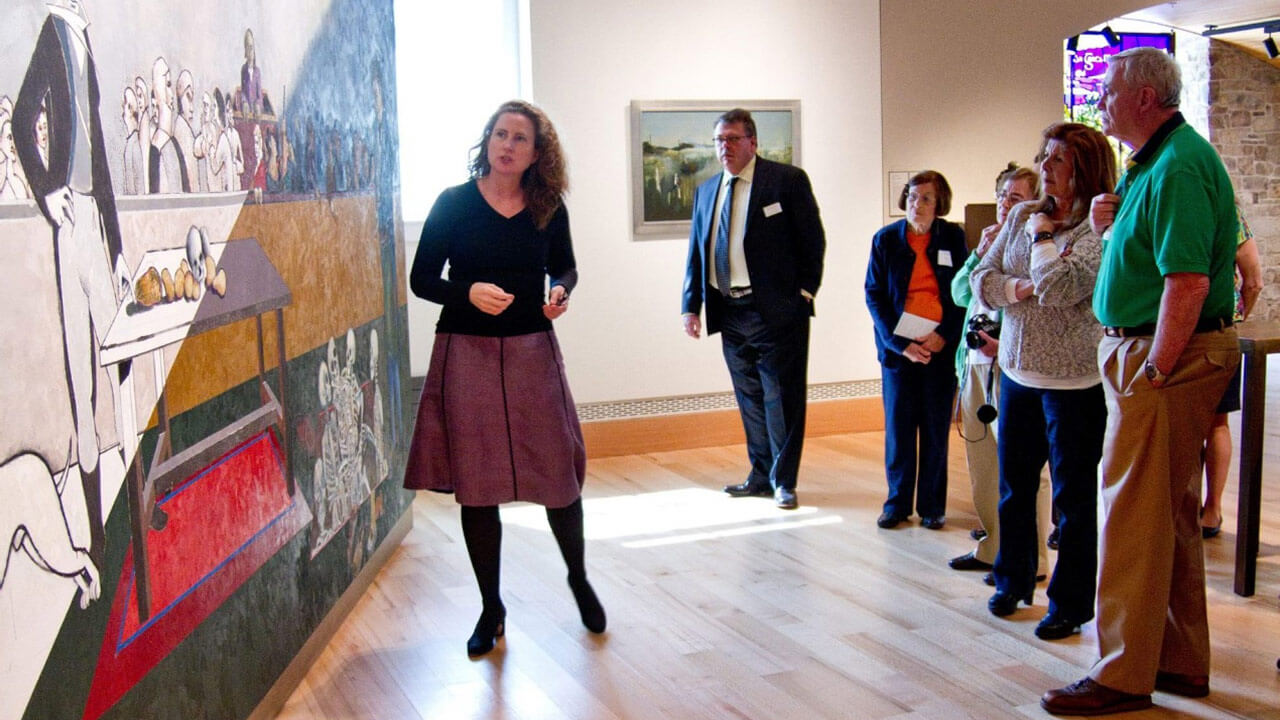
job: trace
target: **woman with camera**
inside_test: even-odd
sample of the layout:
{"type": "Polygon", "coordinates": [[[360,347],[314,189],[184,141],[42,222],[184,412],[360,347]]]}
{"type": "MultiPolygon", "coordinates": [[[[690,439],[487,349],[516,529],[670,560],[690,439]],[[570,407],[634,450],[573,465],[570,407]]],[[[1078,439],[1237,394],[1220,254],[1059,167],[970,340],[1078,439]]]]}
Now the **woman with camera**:
{"type": "MultiPolygon", "coordinates": [[[[973,300],[970,284],[970,274],[990,248],[1005,223],[1009,210],[1024,201],[1036,198],[1039,193],[1039,177],[1035,171],[1012,162],[995,178],[996,222],[983,230],[979,242],[952,281],[952,295],[957,304],[967,307],[965,342],[956,354],[956,371],[959,382],[958,413],[975,509],[983,532],[973,532],[977,545],[974,550],[948,560],[954,570],[992,570],[999,546],[998,502],[999,494],[995,407],[998,403],[1000,374],[995,358],[999,348],[998,331],[1001,314],[973,300]]],[[[1047,573],[1048,557],[1046,546],[1039,542],[1037,579],[1047,573]]],[[[1038,504],[1043,505],[1042,526],[1047,524],[1049,505],[1047,488],[1042,487],[1038,495],[1038,504]]]]}
{"type": "Polygon", "coordinates": [[[1100,261],[1100,238],[1089,228],[1088,215],[1093,196],[1113,190],[1116,172],[1115,155],[1102,134],[1080,123],[1057,123],[1044,130],[1039,166],[1044,198],[1014,207],[990,250],[972,274],[971,284],[976,299],[1004,312],[999,353],[1002,374],[999,406],[1000,544],[993,571],[997,590],[987,604],[993,615],[1008,616],[1023,602],[1031,605],[1035,585],[1037,541],[1035,496],[1043,466],[1050,465],[1054,501],[1060,512],[1058,560],[1048,587],[1049,610],[1034,631],[1042,639],[1067,638],[1093,617],[1097,555],[1096,499],[1098,491],[1097,467],[1101,456],[1106,412],[1095,352],[1103,332],[1092,311],[1091,300],[1100,261]]]}

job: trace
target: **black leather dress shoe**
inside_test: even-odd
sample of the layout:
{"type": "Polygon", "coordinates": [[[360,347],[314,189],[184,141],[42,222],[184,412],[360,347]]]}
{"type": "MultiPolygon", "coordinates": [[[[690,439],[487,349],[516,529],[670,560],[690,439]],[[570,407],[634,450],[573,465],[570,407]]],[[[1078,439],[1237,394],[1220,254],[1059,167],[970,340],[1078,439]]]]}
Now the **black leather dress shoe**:
{"type": "Polygon", "coordinates": [[[941,530],[945,524],[945,516],[929,516],[921,518],[921,526],[927,529],[934,530],[941,530]]]}
{"type": "Polygon", "coordinates": [[[1157,671],[1155,683],[1155,688],[1160,691],[1191,698],[1203,698],[1209,694],[1209,680],[1207,676],[1188,675],[1162,671],[1157,671]]]}
{"type": "Polygon", "coordinates": [[[1042,696],[1041,703],[1042,708],[1051,714],[1092,716],[1141,710],[1152,707],[1151,695],[1130,694],[1101,685],[1088,676],[1080,680],[1063,688],[1048,691],[1042,696]]]}
{"type": "Polygon", "coordinates": [[[974,552],[970,552],[963,555],[952,558],[947,562],[952,569],[959,570],[989,570],[993,568],[992,564],[977,559],[974,552]]]}
{"type": "Polygon", "coordinates": [[[766,484],[755,484],[748,482],[744,482],[736,485],[726,485],[723,489],[724,492],[732,497],[747,497],[754,496],[767,497],[773,495],[773,490],[766,484]]]}
{"type": "Polygon", "coordinates": [[[1036,636],[1044,640],[1054,640],[1066,638],[1080,632],[1081,623],[1065,619],[1050,612],[1043,618],[1034,630],[1036,636]]]}
{"type": "Polygon", "coordinates": [[[798,505],[798,500],[796,494],[793,489],[782,487],[778,487],[774,492],[775,503],[778,508],[785,509],[795,509],[798,505]]]}
{"type": "Polygon", "coordinates": [[[906,520],[906,516],[898,515],[888,511],[884,511],[879,517],[876,522],[879,528],[890,529],[895,527],[906,520]]]}
{"type": "Polygon", "coordinates": [[[1029,606],[1033,604],[1033,593],[1029,593],[1025,596],[1021,598],[1010,593],[997,591],[988,601],[988,607],[991,614],[1001,618],[1012,614],[1016,611],[1019,600],[1029,606]]]}

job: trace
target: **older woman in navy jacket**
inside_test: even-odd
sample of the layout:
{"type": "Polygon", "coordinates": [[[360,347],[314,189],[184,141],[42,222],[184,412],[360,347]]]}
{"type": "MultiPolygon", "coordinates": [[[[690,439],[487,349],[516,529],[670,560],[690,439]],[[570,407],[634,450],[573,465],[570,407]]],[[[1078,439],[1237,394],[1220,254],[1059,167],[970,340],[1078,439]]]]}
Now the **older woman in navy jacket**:
{"type": "Polygon", "coordinates": [[[913,502],[925,528],[939,530],[945,523],[949,421],[956,384],[953,361],[962,332],[965,309],[952,300],[950,289],[952,279],[968,254],[963,227],[939,218],[950,212],[951,190],[945,178],[933,170],[916,173],[900,193],[898,204],[908,217],[884,227],[874,235],[865,283],[866,299],[874,322],[877,351],[882,367],[882,391],[886,423],[885,460],[889,493],[877,523],[880,528],[892,528],[911,516],[913,502]]]}

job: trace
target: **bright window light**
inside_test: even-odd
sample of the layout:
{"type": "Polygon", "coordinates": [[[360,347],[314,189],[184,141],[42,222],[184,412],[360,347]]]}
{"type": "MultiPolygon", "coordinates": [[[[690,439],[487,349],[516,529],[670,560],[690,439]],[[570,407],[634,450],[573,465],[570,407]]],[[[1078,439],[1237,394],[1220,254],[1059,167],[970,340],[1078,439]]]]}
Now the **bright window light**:
{"type": "Polygon", "coordinates": [[[528,0],[395,0],[397,91],[399,118],[402,216],[405,221],[423,221],[441,189],[466,181],[469,149],[476,143],[488,117],[501,102],[528,94],[522,83],[522,53],[521,8],[528,0]]]}

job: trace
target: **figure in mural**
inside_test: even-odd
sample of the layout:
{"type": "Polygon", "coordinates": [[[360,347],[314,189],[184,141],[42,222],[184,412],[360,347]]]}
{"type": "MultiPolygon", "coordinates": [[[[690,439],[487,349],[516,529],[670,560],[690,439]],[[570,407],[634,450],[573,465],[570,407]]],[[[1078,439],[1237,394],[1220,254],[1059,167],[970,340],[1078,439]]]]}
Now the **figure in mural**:
{"type": "Polygon", "coordinates": [[[192,73],[185,68],[178,75],[175,100],[177,107],[177,113],[173,126],[173,136],[178,148],[183,172],[183,188],[189,192],[198,189],[197,171],[197,163],[194,153],[194,143],[195,133],[193,128],[195,107],[192,73]]]}
{"type": "Polygon", "coordinates": [[[370,382],[361,384],[356,375],[356,358],[357,346],[354,331],[348,330],[345,340],[345,363],[339,360],[336,338],[331,338],[328,345],[327,360],[321,363],[318,373],[318,393],[322,409],[320,457],[316,460],[313,481],[316,530],[312,547],[313,556],[330,541],[388,474],[388,466],[381,438],[382,414],[376,379],[378,343],[376,330],[370,333],[370,382]],[[366,410],[372,404],[372,413],[366,410]]]}
{"type": "Polygon", "coordinates": [[[213,190],[209,160],[214,146],[209,140],[216,137],[216,129],[213,119],[213,102],[210,93],[204,92],[201,98],[199,131],[195,135],[193,142],[193,154],[196,160],[195,171],[197,179],[197,187],[200,192],[208,192],[213,190]]]}
{"type": "Polygon", "coordinates": [[[174,124],[175,106],[169,67],[163,57],[158,57],[152,65],[152,95],[156,116],[156,125],[152,132],[148,160],[148,186],[151,194],[162,193],[189,192],[188,176],[184,158],[174,137],[174,124]]]}
{"type": "Polygon", "coordinates": [[[150,94],[145,81],[141,76],[135,76],[133,83],[135,95],[137,101],[138,149],[141,158],[139,171],[141,178],[138,190],[139,194],[147,194],[149,190],[148,181],[147,159],[149,155],[150,142],[155,124],[155,120],[150,101],[150,94]]]}
{"type": "MultiPolygon", "coordinates": [[[[53,235],[68,381],[77,442],[77,454],[90,526],[90,555],[101,568],[105,539],[99,471],[99,442],[95,419],[97,368],[96,355],[119,305],[131,295],[129,275],[125,262],[99,112],[99,90],[96,66],[87,35],[88,17],[80,0],[53,0],[39,36],[14,108],[14,144],[38,206],[48,221],[53,235]],[[48,123],[47,149],[42,156],[37,137],[38,122],[48,123]]],[[[120,411],[120,381],[128,366],[123,364],[106,372],[116,416],[118,441],[124,443],[120,411]]]]}
{"type": "Polygon", "coordinates": [[[220,90],[215,88],[214,95],[214,112],[213,121],[201,134],[209,136],[204,145],[208,157],[210,190],[217,192],[241,190],[240,178],[244,168],[244,159],[238,133],[233,126],[229,125],[226,102],[220,90]]]}
{"type": "Polygon", "coordinates": [[[11,119],[7,116],[0,116],[0,200],[18,200],[29,199],[31,195],[30,190],[21,170],[14,143],[11,119]]]}
{"type": "Polygon", "coordinates": [[[141,194],[143,164],[138,121],[138,104],[136,92],[132,85],[126,85],[123,92],[122,109],[122,118],[127,132],[123,152],[123,194],[130,195],[141,194]]]}
{"type": "Polygon", "coordinates": [[[0,464],[0,484],[6,491],[6,502],[0,505],[0,540],[4,540],[3,557],[0,561],[0,592],[3,588],[14,553],[21,551],[38,567],[45,571],[71,579],[80,590],[79,605],[82,610],[101,596],[99,569],[88,553],[74,545],[62,501],[62,495],[71,467],[69,452],[62,476],[55,479],[44,460],[34,453],[21,453],[0,464]]]}
{"type": "Polygon", "coordinates": [[[244,55],[245,61],[241,69],[241,110],[247,115],[255,116],[260,112],[262,99],[261,72],[256,62],[255,40],[251,29],[246,29],[244,36],[244,55]]]}
{"type": "Polygon", "coordinates": [[[262,194],[266,187],[267,160],[264,147],[262,128],[261,124],[255,123],[252,130],[253,144],[254,168],[251,174],[251,184],[250,188],[254,193],[256,202],[261,202],[262,194]]]}

